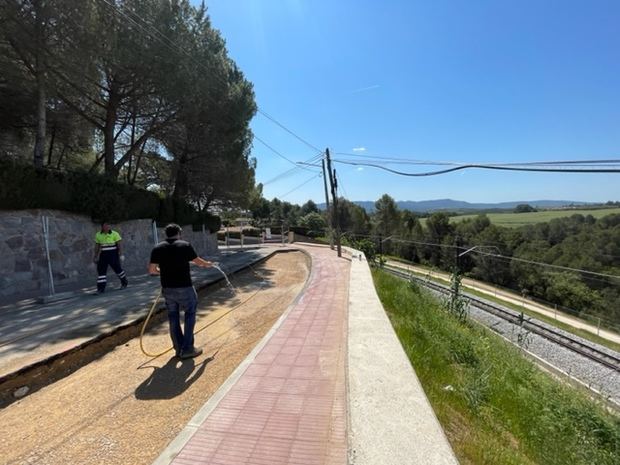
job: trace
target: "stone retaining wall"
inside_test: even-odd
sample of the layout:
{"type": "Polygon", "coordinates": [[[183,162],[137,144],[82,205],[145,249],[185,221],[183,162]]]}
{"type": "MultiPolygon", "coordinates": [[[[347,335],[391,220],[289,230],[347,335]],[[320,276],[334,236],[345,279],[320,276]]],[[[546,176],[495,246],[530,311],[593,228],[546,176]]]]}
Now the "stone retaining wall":
{"type": "MultiPolygon", "coordinates": [[[[101,225],[92,222],[88,217],[55,210],[21,210],[19,211],[0,211],[0,299],[41,296],[50,294],[49,276],[41,218],[46,215],[49,219],[49,244],[53,275],[56,292],[90,285],[95,286],[96,276],[96,268],[92,261],[94,249],[94,236],[101,225]]],[[[145,274],[150,252],[154,244],[152,221],[147,219],[112,224],[112,228],[120,233],[123,239],[123,252],[126,258],[123,266],[129,275],[145,274]]],[[[199,255],[203,256],[217,254],[217,234],[193,232],[191,226],[183,226],[183,238],[191,242],[199,255]]],[[[110,269],[107,274],[114,285],[116,277],[110,269]]],[[[163,228],[158,228],[158,236],[160,240],[164,237],[163,228]]]]}

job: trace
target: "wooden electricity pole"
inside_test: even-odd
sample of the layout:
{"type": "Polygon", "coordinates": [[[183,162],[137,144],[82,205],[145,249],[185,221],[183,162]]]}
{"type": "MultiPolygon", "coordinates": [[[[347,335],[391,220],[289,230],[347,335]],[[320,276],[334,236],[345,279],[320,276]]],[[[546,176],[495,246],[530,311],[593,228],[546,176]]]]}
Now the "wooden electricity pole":
{"type": "Polygon", "coordinates": [[[341,249],[340,230],[339,217],[336,174],[334,169],[332,174],[331,162],[329,150],[327,147],[326,151],[327,167],[328,171],[332,197],[333,202],[332,217],[332,227],[335,232],[336,245],[338,257],[341,257],[341,249]]]}
{"type": "MultiPolygon", "coordinates": [[[[330,212],[330,204],[328,191],[327,184],[327,176],[325,164],[325,159],[323,159],[322,162],[323,177],[324,183],[324,187],[326,206],[326,210],[331,217],[333,212],[330,212]]],[[[330,247],[333,251],[334,247],[334,239],[333,235],[334,235],[331,225],[331,219],[328,223],[328,232],[330,244],[330,247]]]]}

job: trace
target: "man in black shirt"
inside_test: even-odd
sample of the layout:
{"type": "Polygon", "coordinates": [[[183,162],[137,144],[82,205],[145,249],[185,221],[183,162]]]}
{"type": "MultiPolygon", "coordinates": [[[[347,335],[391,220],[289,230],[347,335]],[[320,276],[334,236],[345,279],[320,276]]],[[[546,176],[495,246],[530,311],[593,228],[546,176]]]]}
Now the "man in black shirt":
{"type": "Polygon", "coordinates": [[[191,262],[201,267],[206,268],[213,266],[212,262],[204,260],[198,256],[190,243],[180,239],[182,229],[176,224],[170,224],[165,228],[166,240],[160,243],[152,250],[148,270],[151,275],[160,275],[162,290],[168,312],[170,334],[176,355],[183,359],[195,357],[201,354],[203,350],[194,348],[194,337],[193,333],[196,319],[197,295],[192,283],[189,264],[191,262]],[[185,310],[184,327],[182,331],[180,321],[180,308],[185,310]]]}

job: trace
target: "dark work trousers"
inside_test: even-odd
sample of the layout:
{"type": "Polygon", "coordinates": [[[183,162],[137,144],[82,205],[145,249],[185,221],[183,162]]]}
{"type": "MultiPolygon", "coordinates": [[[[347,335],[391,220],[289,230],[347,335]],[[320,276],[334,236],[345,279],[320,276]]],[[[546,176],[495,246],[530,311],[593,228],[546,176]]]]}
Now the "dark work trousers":
{"type": "Polygon", "coordinates": [[[194,351],[194,330],[196,318],[197,300],[197,294],[193,286],[188,287],[176,288],[162,288],[162,295],[164,296],[168,314],[170,335],[177,356],[194,351]],[[184,309],[184,325],[182,330],[180,320],[180,311],[184,309]]]}
{"type": "Polygon", "coordinates": [[[107,280],[107,272],[108,264],[118,276],[122,285],[126,285],[127,283],[126,273],[121,266],[119,255],[117,250],[101,251],[97,265],[97,270],[98,274],[97,283],[97,290],[101,292],[105,291],[107,280]]]}

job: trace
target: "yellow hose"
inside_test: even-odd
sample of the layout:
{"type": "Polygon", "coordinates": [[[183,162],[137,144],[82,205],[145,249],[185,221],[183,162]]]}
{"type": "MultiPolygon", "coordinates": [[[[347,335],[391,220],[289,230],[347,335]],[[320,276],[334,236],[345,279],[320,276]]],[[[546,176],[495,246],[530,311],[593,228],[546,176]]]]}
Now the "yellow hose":
{"type": "Polygon", "coordinates": [[[152,305],[143,325],[141,329],[139,342],[140,344],[140,348],[144,355],[149,357],[156,358],[168,352],[173,349],[173,346],[157,354],[150,353],[145,350],[143,343],[143,336],[146,329],[148,323],[160,299],[162,294],[161,289],[157,296],[152,305]]]}

